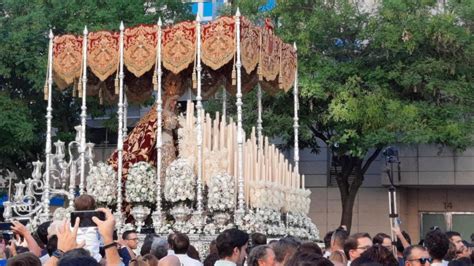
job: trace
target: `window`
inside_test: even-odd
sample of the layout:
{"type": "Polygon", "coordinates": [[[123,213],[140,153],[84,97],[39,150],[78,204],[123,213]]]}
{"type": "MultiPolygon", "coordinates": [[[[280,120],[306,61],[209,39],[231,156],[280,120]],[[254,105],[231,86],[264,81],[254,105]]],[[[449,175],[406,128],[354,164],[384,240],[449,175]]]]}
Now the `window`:
{"type": "Polygon", "coordinates": [[[424,238],[426,234],[433,226],[437,226],[444,231],[456,231],[460,233],[464,239],[469,239],[471,234],[474,233],[474,212],[420,212],[420,238],[424,238]]]}

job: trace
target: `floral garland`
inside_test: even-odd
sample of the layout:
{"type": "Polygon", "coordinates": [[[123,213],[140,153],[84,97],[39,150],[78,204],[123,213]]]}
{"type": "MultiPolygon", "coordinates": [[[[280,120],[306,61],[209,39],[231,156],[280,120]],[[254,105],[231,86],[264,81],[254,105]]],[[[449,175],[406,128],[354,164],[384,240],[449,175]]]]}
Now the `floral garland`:
{"type": "Polygon", "coordinates": [[[252,207],[256,208],[265,209],[270,209],[279,211],[283,207],[285,203],[285,199],[284,186],[268,181],[260,180],[262,181],[256,181],[251,183],[250,194],[250,200],[252,207]]]}
{"type": "Polygon", "coordinates": [[[109,205],[113,203],[116,199],[117,193],[117,181],[116,174],[112,166],[109,165],[102,162],[98,162],[97,165],[92,167],[90,173],[87,178],[87,183],[86,187],[87,189],[87,193],[94,197],[97,202],[109,205]]]}
{"type": "Polygon", "coordinates": [[[129,202],[148,202],[152,203],[156,201],[156,189],[154,189],[156,186],[156,170],[152,166],[152,165],[146,162],[139,162],[132,165],[129,169],[129,171],[125,186],[126,190],[125,192],[126,200],[129,202]]]}
{"type": "Polygon", "coordinates": [[[286,217],[287,221],[287,231],[288,235],[291,235],[311,240],[315,239],[319,239],[319,231],[316,226],[307,215],[299,213],[287,213],[286,217]]]}
{"type": "Polygon", "coordinates": [[[235,208],[235,199],[234,178],[230,175],[226,173],[222,173],[214,176],[210,179],[209,187],[208,202],[208,207],[211,212],[216,211],[226,211],[235,208]]]}
{"type": "Polygon", "coordinates": [[[241,229],[249,233],[256,232],[260,232],[270,236],[280,237],[286,235],[287,233],[286,229],[282,220],[280,211],[273,210],[268,208],[266,209],[260,209],[250,210],[243,218],[243,224],[241,227],[241,229]]]}
{"type": "Polygon", "coordinates": [[[191,200],[195,200],[195,182],[193,168],[187,159],[179,159],[172,162],[169,166],[166,171],[166,177],[164,191],[164,195],[166,200],[173,203],[182,201],[191,200]]]}
{"type": "Polygon", "coordinates": [[[311,191],[307,189],[290,189],[292,190],[288,190],[285,194],[285,200],[283,208],[284,213],[285,212],[290,212],[301,213],[305,214],[309,213],[310,205],[310,199],[309,197],[311,193],[311,191]]]}

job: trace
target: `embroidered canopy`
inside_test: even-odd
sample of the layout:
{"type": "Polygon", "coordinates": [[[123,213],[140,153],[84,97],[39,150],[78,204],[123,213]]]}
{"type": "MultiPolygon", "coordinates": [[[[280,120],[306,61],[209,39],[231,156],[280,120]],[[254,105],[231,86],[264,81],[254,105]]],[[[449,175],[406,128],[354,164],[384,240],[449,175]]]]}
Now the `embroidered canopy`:
{"type": "MultiPolygon", "coordinates": [[[[241,61],[245,71],[242,71],[242,92],[250,91],[259,81],[264,90],[272,93],[280,89],[286,91],[290,89],[295,79],[296,59],[296,52],[293,46],[285,43],[273,33],[273,27],[268,19],[262,27],[253,25],[246,17],[241,17],[241,61]]],[[[211,96],[223,85],[230,93],[235,93],[233,82],[235,70],[236,54],[235,21],[234,17],[221,17],[216,20],[201,26],[201,59],[203,64],[202,85],[204,98],[211,96]]],[[[124,56],[126,93],[129,101],[138,102],[144,101],[151,95],[154,66],[157,59],[158,25],[139,25],[124,30],[124,56]]],[[[87,60],[88,72],[87,95],[97,95],[108,101],[116,101],[117,95],[114,85],[119,64],[119,32],[99,31],[87,34],[87,60]]],[[[191,84],[196,62],[196,22],[185,21],[168,27],[161,28],[162,37],[161,58],[164,69],[164,79],[168,75],[179,76],[184,84],[191,84]]],[[[53,47],[53,76],[58,88],[62,90],[74,84],[73,89],[77,89],[82,72],[83,36],[69,35],[55,36],[53,47]]]]}

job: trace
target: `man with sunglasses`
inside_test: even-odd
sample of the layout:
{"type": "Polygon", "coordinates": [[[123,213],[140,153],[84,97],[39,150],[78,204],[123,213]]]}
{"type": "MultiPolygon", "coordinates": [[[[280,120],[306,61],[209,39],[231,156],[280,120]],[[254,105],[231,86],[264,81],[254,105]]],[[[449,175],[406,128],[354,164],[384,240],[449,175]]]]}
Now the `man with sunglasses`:
{"type": "Polygon", "coordinates": [[[426,266],[430,266],[432,261],[426,248],[422,246],[418,245],[414,245],[409,247],[405,249],[403,254],[405,262],[405,266],[419,266],[423,265],[426,266]]]}

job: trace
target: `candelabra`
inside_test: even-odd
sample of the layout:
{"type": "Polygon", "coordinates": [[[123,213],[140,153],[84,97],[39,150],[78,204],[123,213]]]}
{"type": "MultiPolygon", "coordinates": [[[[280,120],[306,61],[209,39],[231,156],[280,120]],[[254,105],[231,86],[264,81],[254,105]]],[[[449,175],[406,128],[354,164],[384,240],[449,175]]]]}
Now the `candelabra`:
{"type": "MultiPolygon", "coordinates": [[[[52,184],[50,184],[50,193],[56,195],[63,195],[68,197],[69,203],[69,209],[72,210],[76,186],[76,180],[80,178],[81,172],[86,171],[81,169],[81,156],[80,149],[81,151],[82,126],[75,126],[76,134],[76,139],[68,144],[68,150],[69,160],[65,161],[65,143],[59,140],[54,143],[57,152],[53,155],[50,175],[50,179],[52,180],[52,184]]],[[[93,165],[94,153],[94,143],[86,143],[85,147],[84,156],[86,162],[83,167],[86,168],[91,169],[93,165]]]]}
{"type": "Polygon", "coordinates": [[[31,178],[26,179],[24,182],[19,182],[15,184],[15,193],[13,198],[3,203],[4,207],[4,211],[3,215],[6,220],[10,220],[13,218],[19,219],[18,218],[24,219],[27,218],[31,220],[33,216],[41,211],[42,207],[41,202],[36,198],[43,194],[44,188],[44,184],[40,177],[42,177],[41,170],[43,163],[39,161],[33,162],[34,167],[31,178]]]}
{"type": "MultiPolygon", "coordinates": [[[[77,132],[75,141],[70,142],[68,146],[69,160],[65,161],[65,143],[59,140],[54,143],[56,150],[54,154],[51,154],[49,172],[49,185],[42,177],[46,177],[47,173],[42,174],[42,170],[43,162],[39,161],[33,162],[33,169],[32,176],[23,182],[19,182],[15,184],[15,193],[9,201],[4,202],[4,219],[9,220],[15,218],[27,218],[34,221],[34,216],[40,212],[43,208],[49,208],[49,201],[51,197],[58,195],[63,195],[68,197],[69,203],[69,210],[73,209],[74,192],[76,184],[76,179],[80,177],[80,172],[81,160],[79,151],[81,134],[81,126],[74,127],[77,132]],[[45,189],[46,185],[50,186],[48,190],[45,189]],[[41,204],[48,201],[48,205],[41,204]],[[42,201],[37,199],[41,197],[42,201]]],[[[94,155],[94,143],[86,143],[85,158],[89,169],[92,168],[94,155]]],[[[41,222],[49,220],[50,217],[43,216],[39,217],[41,222]]]]}

